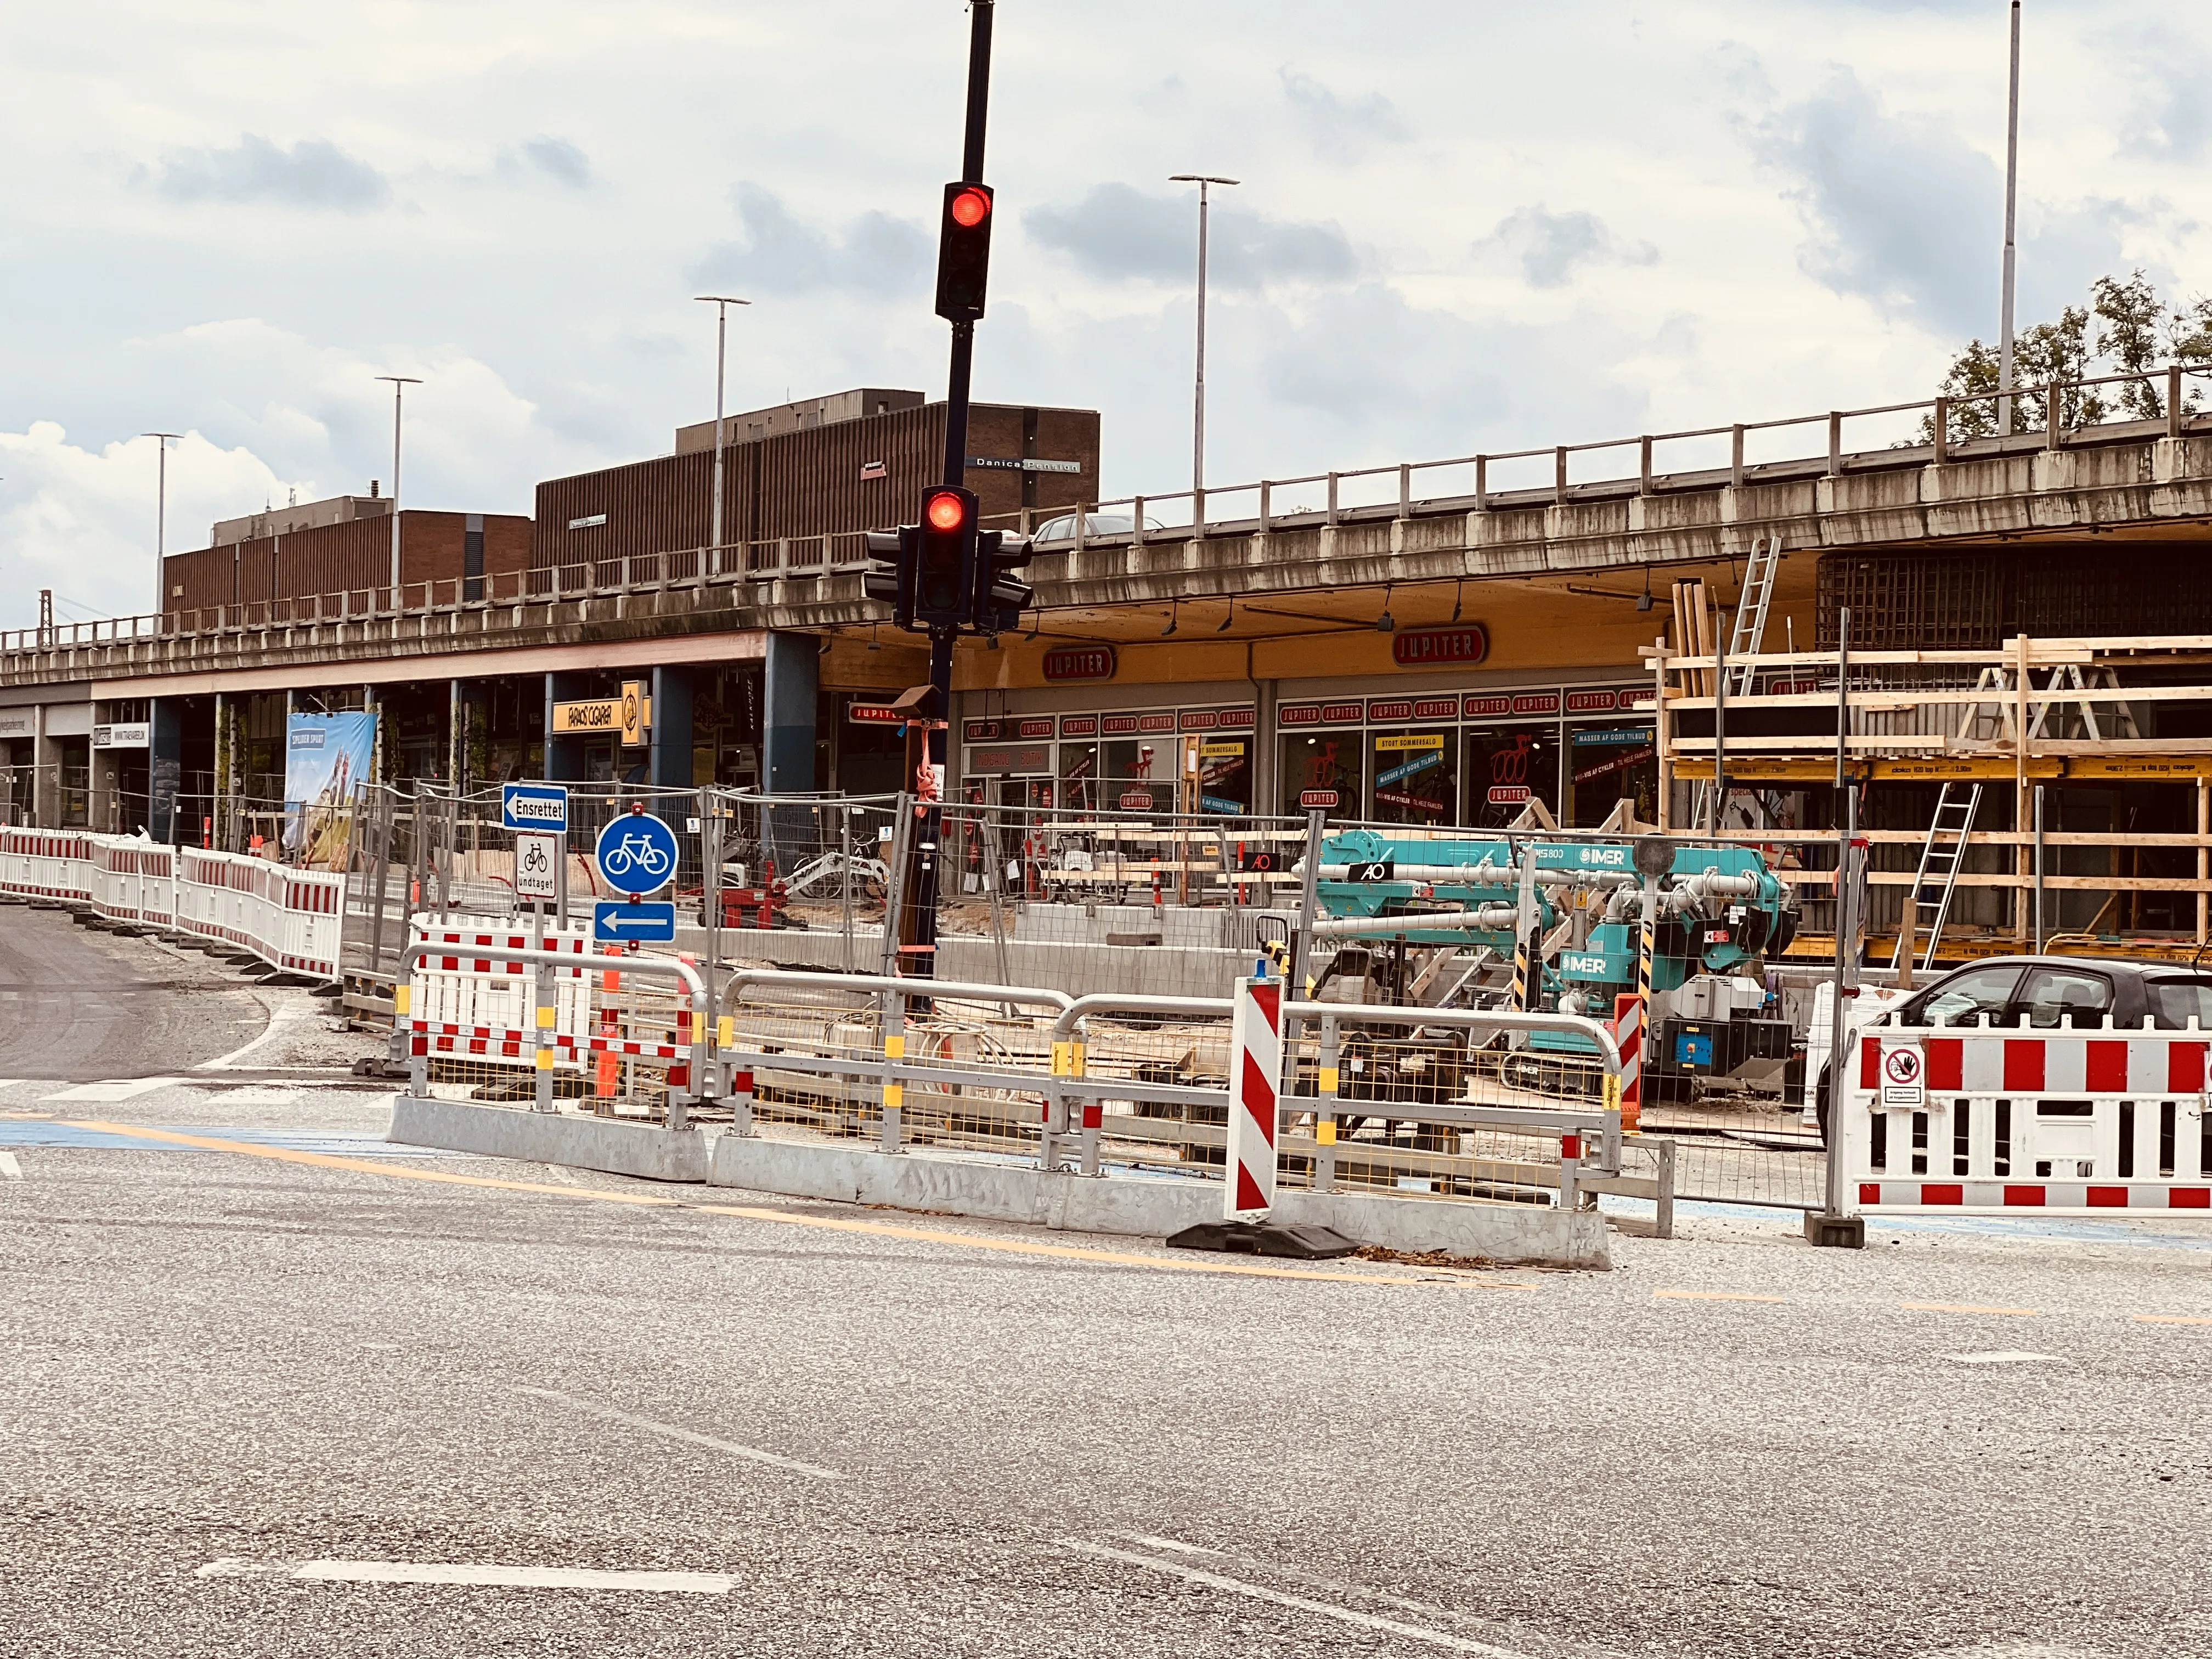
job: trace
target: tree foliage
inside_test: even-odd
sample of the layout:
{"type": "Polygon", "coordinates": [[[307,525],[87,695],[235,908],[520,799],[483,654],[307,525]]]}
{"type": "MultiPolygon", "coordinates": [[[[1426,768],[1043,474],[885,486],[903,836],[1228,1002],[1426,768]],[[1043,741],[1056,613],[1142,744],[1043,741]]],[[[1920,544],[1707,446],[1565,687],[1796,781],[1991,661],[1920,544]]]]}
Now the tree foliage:
{"type": "MultiPolygon", "coordinates": [[[[2168,306],[2140,268],[2125,279],[2101,276],[2092,285],[2087,305],[2065,307],[2057,319],[2035,325],[2015,334],[2014,431],[2043,432],[2050,417],[2049,387],[2057,387],[2062,428],[2116,420],[2151,421],[2165,417],[2166,366],[2212,364],[2212,296],[2199,295],[2168,306]],[[2134,377],[2101,385],[2083,384],[2116,374],[2134,377]]],[[[1948,399],[1948,438],[1954,443],[2000,432],[2001,349],[1977,338],[1954,360],[1938,389],[1948,399]]],[[[2203,392],[2191,384],[2184,393],[2185,411],[2199,409],[2203,392]]],[[[1922,422],[1921,441],[1933,441],[1933,415],[1922,422]]]]}

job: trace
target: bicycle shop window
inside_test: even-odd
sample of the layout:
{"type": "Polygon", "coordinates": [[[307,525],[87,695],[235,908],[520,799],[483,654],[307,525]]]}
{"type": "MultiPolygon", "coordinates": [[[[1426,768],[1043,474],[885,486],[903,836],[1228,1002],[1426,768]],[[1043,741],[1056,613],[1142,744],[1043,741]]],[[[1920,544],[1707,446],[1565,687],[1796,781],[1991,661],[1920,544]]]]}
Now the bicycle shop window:
{"type": "Polygon", "coordinates": [[[1380,823],[1431,825],[1453,823],[1457,820],[1459,770],[1455,744],[1449,732],[1433,729],[1377,731],[1370,735],[1370,763],[1373,777],[1373,818],[1380,823]]]}
{"type": "Polygon", "coordinates": [[[1636,818],[1647,824],[1656,821],[1657,769],[1654,728],[1647,726],[1609,723],[1573,726],[1569,730],[1567,763],[1571,788],[1570,825],[1589,829],[1603,823],[1622,799],[1631,800],[1636,818]]]}
{"type": "Polygon", "coordinates": [[[1102,793],[1108,806],[1127,810],[1170,811],[1175,810],[1176,744],[1172,733],[1109,739],[1099,745],[1103,752],[1105,783],[1102,793]],[[1134,798],[1140,793],[1147,796],[1149,804],[1139,805],[1134,798]]]}
{"type": "Polygon", "coordinates": [[[1462,821],[1474,827],[1504,828],[1534,801],[1557,821],[1559,803],[1559,729],[1556,723],[1540,722],[1486,729],[1470,729],[1465,738],[1468,807],[1462,821]]]}
{"type": "Polygon", "coordinates": [[[1252,797],[1251,748],[1255,739],[1249,737],[1207,737],[1199,741],[1199,806],[1203,812],[1242,816],[1249,811],[1252,797]]]}
{"type": "Polygon", "coordinates": [[[1280,787],[1283,813],[1303,817],[1308,800],[1324,810],[1330,819],[1357,819],[1361,814],[1365,752],[1364,732],[1356,727],[1286,734],[1280,739],[1280,787]]]}

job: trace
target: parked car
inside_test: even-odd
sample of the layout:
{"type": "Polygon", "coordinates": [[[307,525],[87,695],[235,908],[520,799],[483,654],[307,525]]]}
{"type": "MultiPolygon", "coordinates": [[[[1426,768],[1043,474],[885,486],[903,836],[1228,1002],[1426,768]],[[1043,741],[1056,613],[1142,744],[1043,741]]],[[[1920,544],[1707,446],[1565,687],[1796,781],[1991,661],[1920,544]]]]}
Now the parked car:
{"type": "MultiPolygon", "coordinates": [[[[2112,1018],[2120,1027],[2140,1029],[2147,1019],[2154,1030],[2186,1030],[2191,1022],[2212,1034],[2212,968],[2165,963],[2054,957],[2020,956],[1993,958],[1954,969],[1888,1010],[1856,1025],[1860,1030],[1885,1026],[1939,1029],[1987,1024],[2007,1029],[2055,1029],[2069,1018],[2076,1027],[2112,1018]]],[[[1831,1067],[1822,1064],[1816,1085],[1816,1110],[1824,1142],[1829,1120],[1831,1067]]]]}
{"type": "MultiPolygon", "coordinates": [[[[1084,537],[1124,535],[1133,533],[1136,525],[1133,513],[1093,513],[1082,515],[1084,537]]],[[[1035,543],[1072,542],[1077,538],[1078,514],[1070,512],[1044,521],[1032,534],[1035,543]]],[[[1144,520],[1147,532],[1164,530],[1164,525],[1148,514],[1144,520]]]]}

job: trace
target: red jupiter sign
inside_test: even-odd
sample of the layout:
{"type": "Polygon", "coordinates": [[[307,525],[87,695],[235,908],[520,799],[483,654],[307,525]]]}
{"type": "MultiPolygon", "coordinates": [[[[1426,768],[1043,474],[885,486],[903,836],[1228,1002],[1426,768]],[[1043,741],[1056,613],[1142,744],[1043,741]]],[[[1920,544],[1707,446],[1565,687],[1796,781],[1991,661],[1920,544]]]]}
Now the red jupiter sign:
{"type": "Polygon", "coordinates": [[[1440,628],[1404,629],[1393,635],[1392,651],[1394,661],[1401,667],[1422,668],[1476,665],[1487,658],[1487,632],[1479,624],[1468,623],[1440,628]]]}
{"type": "Polygon", "coordinates": [[[1054,647],[1042,656],[1042,674],[1048,683],[1103,681],[1113,679],[1116,670],[1116,656],[1112,646],[1054,647]]]}

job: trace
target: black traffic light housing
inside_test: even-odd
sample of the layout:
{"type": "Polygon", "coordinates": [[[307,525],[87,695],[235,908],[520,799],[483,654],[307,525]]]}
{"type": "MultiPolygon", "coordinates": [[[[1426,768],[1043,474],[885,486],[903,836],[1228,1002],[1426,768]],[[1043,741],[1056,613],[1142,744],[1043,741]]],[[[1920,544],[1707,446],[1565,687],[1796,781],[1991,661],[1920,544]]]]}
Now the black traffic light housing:
{"type": "Polygon", "coordinates": [[[977,499],[972,491],[954,485],[932,488],[923,497],[922,522],[915,530],[918,546],[913,582],[915,623],[924,628],[958,630],[972,625],[977,557],[977,499]]]}
{"type": "Polygon", "coordinates": [[[1018,626],[1021,613],[1033,602],[1033,589],[1012,574],[1027,565],[1033,555],[1031,538],[1012,532],[989,530],[979,535],[975,580],[974,623],[979,631],[991,633],[1011,632],[1018,626]]]}
{"type": "Polygon", "coordinates": [[[905,630],[915,628],[915,586],[921,536],[919,526],[908,526],[893,530],[868,531],[866,535],[866,552],[874,567],[863,573],[863,592],[865,598],[892,605],[895,625],[905,630]]]}
{"type": "Polygon", "coordinates": [[[957,182],[945,185],[940,225],[940,244],[935,309],[938,315],[955,324],[981,319],[985,311],[992,222],[994,216],[994,196],[990,186],[978,183],[957,182]]]}

